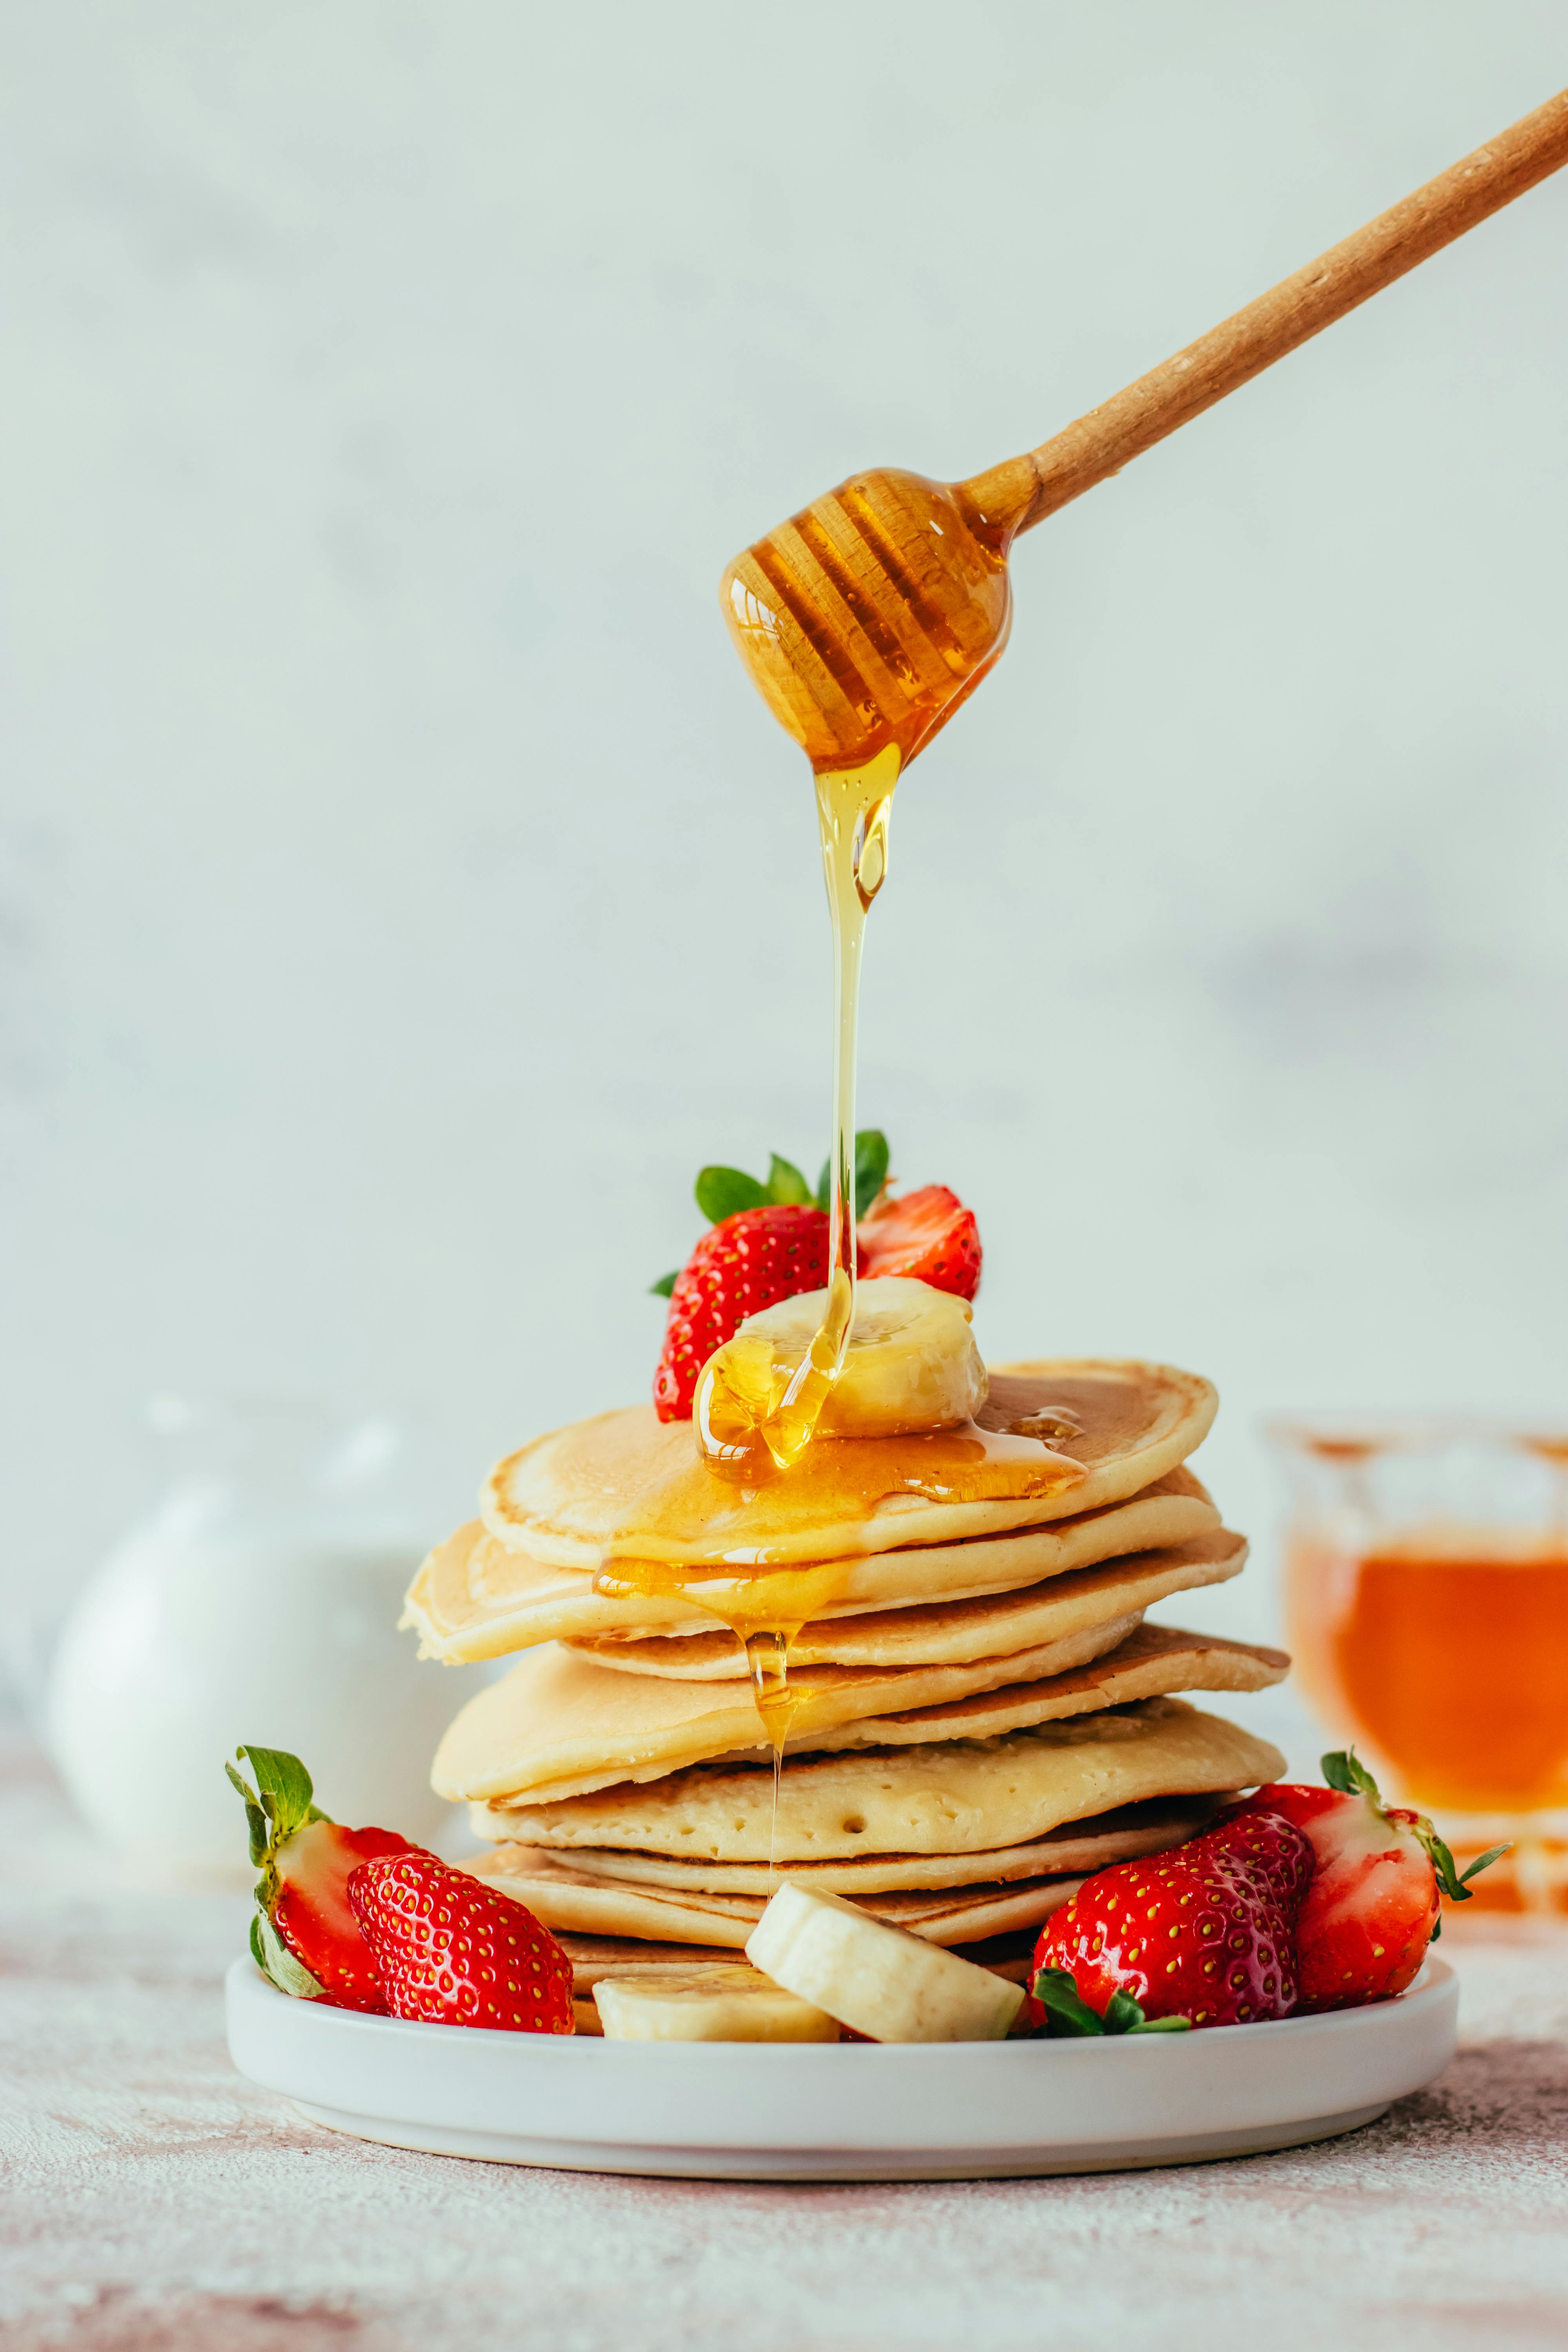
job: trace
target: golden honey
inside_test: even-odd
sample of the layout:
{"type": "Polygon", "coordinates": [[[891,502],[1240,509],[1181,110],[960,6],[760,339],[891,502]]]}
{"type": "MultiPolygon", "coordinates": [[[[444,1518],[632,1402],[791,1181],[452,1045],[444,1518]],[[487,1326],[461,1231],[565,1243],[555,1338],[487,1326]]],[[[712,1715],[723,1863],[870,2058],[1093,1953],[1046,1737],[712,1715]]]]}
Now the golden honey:
{"type": "Polygon", "coordinates": [[[636,1538],[692,1525],[690,1472],[670,1481],[651,1513],[614,1547],[595,1588],[605,1594],[674,1594],[693,1601],[734,1632],[745,1649],[760,1715],[778,1766],[794,1708],[788,1692],[788,1645],[801,1626],[832,1602],[841,1577],[835,1564],[768,1570],[769,1533],[857,1524],[899,1494],[947,1502],[1053,1495],[1083,1475],[1080,1466],[1050,1448],[1066,1425],[1052,1421],[1023,1434],[967,1427],[896,1438],[816,1438],[817,1423],[842,1366],[854,1317],[856,1275],[854,1171],[858,1003],[866,917],[887,877],[891,797],[901,771],[987,674],[1005,645],[1012,610],[1005,552],[1018,518],[988,515],[983,496],[884,469],[847,482],[740,556],[726,572],[721,593],[727,623],[759,690],[812,761],[833,942],[834,1029],[827,1302],[820,1328],[780,1395],[763,1352],[741,1344],[721,1349],[702,1374],[694,1415],[700,1471],[740,1490],[725,1526],[724,1559],[692,1568],[638,1556],[636,1538]]]}
{"type": "Polygon", "coordinates": [[[1347,1724],[1395,1774],[1400,1796],[1421,1806],[1473,1814],[1523,1813],[1568,1808],[1568,1543],[1552,1533],[1438,1528],[1376,1540],[1349,1554],[1301,1538],[1290,1556],[1291,1644],[1310,1694],[1331,1722],[1347,1724]]]}
{"type": "Polygon", "coordinates": [[[1012,615],[1006,551],[1021,519],[1014,465],[971,483],[948,486],[899,469],[875,469],[845,481],[742,552],[726,571],[720,593],[726,622],[749,674],[777,719],[803,748],[818,772],[858,769],[889,747],[906,767],[977,687],[1005,647],[1012,615]]]}
{"type": "Polygon", "coordinates": [[[710,1467],[731,1479],[752,1484],[771,1471],[789,1472],[810,1443],[827,1397],[842,1366],[855,1308],[854,1150],[858,1001],[866,916],[887,875],[891,797],[900,767],[898,750],[888,745],[861,768],[820,771],[816,777],[818,821],[832,929],[834,961],[833,1128],[830,1154],[829,1295],[822,1325],[781,1399],[774,1400],[771,1384],[748,1376],[752,1361],[743,1344],[721,1349],[700,1385],[695,1414],[700,1446],[710,1467]]]}
{"type": "Polygon", "coordinates": [[[910,1495],[938,1504],[1058,1496],[1084,1478],[1083,1465],[1055,1449],[1053,1442],[1076,1431],[1076,1417],[1068,1412],[1031,1414],[1026,1432],[977,1426],[868,1439],[819,1437],[805,1447],[790,1470],[768,1475],[752,1491],[725,1486],[724,1557],[700,1563],[653,1559],[629,1547],[686,1534],[711,1504],[701,1486],[723,1484],[693,1457],[646,1501],[636,1520],[594,1579],[594,1590],[607,1597],[672,1596],[689,1601],[732,1631],[744,1649],[763,1731],[773,1751],[775,1788],[795,1706],[788,1683],[788,1647],[803,1626],[830,1609],[846,1586],[846,1557],[802,1565],[772,1565],[769,1552],[802,1531],[861,1527],[890,1498],[910,1495]]]}

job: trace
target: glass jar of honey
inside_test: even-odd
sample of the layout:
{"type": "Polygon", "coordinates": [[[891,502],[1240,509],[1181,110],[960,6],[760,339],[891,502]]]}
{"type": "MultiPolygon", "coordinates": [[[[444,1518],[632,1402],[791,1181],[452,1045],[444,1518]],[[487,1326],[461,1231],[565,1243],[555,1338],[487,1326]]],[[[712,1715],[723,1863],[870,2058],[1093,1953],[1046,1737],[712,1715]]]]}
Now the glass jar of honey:
{"type": "Polygon", "coordinates": [[[1476,1884],[1479,1905],[1528,1913],[1568,1913],[1568,1427],[1440,1420],[1373,1421],[1343,1416],[1276,1423],[1269,1433],[1289,1471],[1294,1504],[1284,1548],[1290,1643],[1303,1691],[1336,1740],[1354,1743],[1392,1799],[1433,1813],[1463,1867],[1479,1851],[1508,1839],[1514,1851],[1476,1884]]]}

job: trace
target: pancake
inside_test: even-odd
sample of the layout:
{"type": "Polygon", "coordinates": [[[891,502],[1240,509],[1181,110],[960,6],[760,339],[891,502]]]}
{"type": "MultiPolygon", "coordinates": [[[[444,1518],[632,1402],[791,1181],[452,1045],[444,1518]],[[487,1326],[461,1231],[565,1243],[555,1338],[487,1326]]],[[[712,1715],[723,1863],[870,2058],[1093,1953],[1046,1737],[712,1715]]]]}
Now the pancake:
{"type": "MultiPolygon", "coordinates": [[[[733,1965],[732,1949],[704,1943],[675,1947],[664,1942],[653,1949],[642,1939],[577,1935],[567,1931],[557,1937],[573,1966],[574,1993],[580,1997],[590,1993],[595,1984],[607,1979],[632,1978],[649,1969],[666,1970],[672,1965],[729,1967],[733,1965]]],[[[484,1880],[493,1881],[498,1869],[511,1866],[502,1856],[489,1854],[456,1865],[484,1880]]]]}
{"type": "MultiPolygon", "coordinates": [[[[570,1643],[563,1645],[615,1671],[679,1680],[730,1684],[751,1677],[746,1650],[737,1637],[725,1633],[709,1645],[705,1638],[652,1637],[646,1643],[570,1643]],[[684,1654],[699,1654],[689,1666],[684,1654]]],[[[1001,1632],[988,1627],[974,1640],[988,1637],[996,1644],[992,1652],[976,1645],[966,1654],[944,1656],[938,1643],[916,1636],[907,1646],[915,1654],[899,1660],[894,1638],[863,1646],[835,1639],[832,1621],[823,1621],[827,1638],[812,1643],[804,1656],[799,1634],[789,1640],[789,1666],[792,1676],[812,1664],[875,1667],[884,1663],[875,1651],[893,1652],[885,1664],[893,1671],[904,1666],[967,1664],[988,1654],[1016,1654],[1018,1649],[1036,1646],[1026,1636],[1003,1651],[1001,1632]]],[[[1058,1641],[1061,1667],[1076,1664],[1117,1645],[1141,1621],[1135,1611],[1058,1641]]],[[[900,1614],[938,1614],[914,1610],[905,1612],[881,1612],[866,1622],[891,1627],[900,1614]]]]}
{"type": "MultiPolygon", "coordinates": [[[[862,1855],[840,1861],[789,1864],[783,1874],[806,1886],[858,1899],[864,1894],[950,1890],[968,1885],[1001,1884],[1048,1875],[1087,1875],[1119,1862],[1163,1852],[1199,1833],[1214,1816],[1215,1799],[1158,1800],[1056,1831],[1023,1845],[964,1855],[862,1855]]],[[[782,1874],[768,1864],[720,1862],[574,1846],[569,1851],[572,1867],[591,1875],[668,1890],[765,1895],[775,1890],[782,1874]]],[[[492,1869],[526,1869],[533,1856],[551,1850],[510,1843],[498,1848],[492,1869]]]]}
{"type": "MultiPolygon", "coordinates": [[[[765,1908],[764,1896],[732,1896],[668,1891],[592,1877],[549,1853],[532,1853],[526,1867],[485,1871],[486,1883],[524,1905],[546,1927],[606,1937],[643,1939],[742,1948],[765,1908]]],[[[1084,1881],[1070,1875],[1005,1885],[973,1886],[955,1893],[867,1895],[861,1901],[866,1911],[944,1947],[1036,1927],[1069,1899],[1084,1881]]]]}
{"type": "MultiPolygon", "coordinates": [[[[923,1604],[805,1624],[789,1641],[789,1674],[822,1664],[900,1670],[925,1665],[967,1664],[982,1659],[1014,1655],[1062,1636],[1067,1606],[1137,1589],[1139,1609],[1163,1596],[1149,1585],[1173,1569],[1207,1562],[1226,1575],[1239,1572],[1247,1555],[1246,1538],[1224,1530],[1181,1546],[1134,1554],[1102,1568],[1054,1579],[1014,1592],[952,1602],[923,1604]]],[[[707,1681],[748,1680],[750,1672],[742,1644],[726,1628],[705,1634],[571,1643],[568,1646],[616,1671],[707,1681]]],[[[1111,1648],[1133,1625],[1127,1614],[1106,1622],[1102,1648],[1111,1648]]],[[[1060,1662],[1065,1668],[1100,1653],[1088,1647],[1060,1662]]]]}
{"type": "Polygon", "coordinates": [[[797,1745],[816,1753],[836,1753],[859,1748],[927,1745],[952,1739],[981,1740],[1039,1724],[1174,1693],[1255,1692],[1283,1681],[1291,1664],[1286,1653],[1159,1625],[1139,1626],[1100,1661],[1032,1683],[1011,1684],[984,1693],[866,1719],[815,1734],[797,1745]]]}
{"type": "Polygon", "coordinates": [[[1178,1465],[1204,1439],[1217,1402],[1208,1381],[1173,1368],[1138,1362],[1066,1360],[1003,1366],[991,1374],[991,1397],[968,1430],[967,1459],[963,1431],[906,1437],[820,1440],[788,1476],[745,1488],[716,1475],[700,1459],[689,1423],[660,1423],[650,1405],[624,1409],[546,1434],[501,1462],[487,1484],[480,1515],[492,1535],[538,1563],[596,1573],[614,1558],[692,1566],[796,1564],[991,1535],[1095,1510],[1133,1496],[1178,1465]],[[1035,1415],[1063,1413],[1074,1427],[1061,1453],[1045,1437],[1008,1433],[1035,1415]]]}
{"type": "MultiPolygon", "coordinates": [[[[557,1644],[529,1652],[504,1679],[476,1695],[447,1730],[432,1768],[433,1787],[448,1801],[516,1799],[546,1801],[627,1780],[647,1781],[696,1764],[771,1745],[751,1685],[623,1675],[557,1644]]],[[[1221,1652],[1253,1660],[1259,1654],[1187,1634],[1163,1649],[1126,1651],[1139,1628],[1094,1664],[1062,1672],[1064,1640],[1084,1635],[1090,1658],[1107,1619],[1139,1615],[1147,1600],[1238,1573],[1247,1549],[1238,1538],[1231,1557],[1187,1561],[1164,1554],[1157,1570],[1137,1572],[1089,1571],[1104,1582],[1097,1591],[1064,1595],[1058,1638],[1005,1658],[985,1658],[960,1665],[889,1669],[825,1666],[792,1672],[787,1688],[786,1751],[822,1744],[828,1734],[844,1733],[854,1745],[875,1739],[875,1721],[1005,1688],[1030,1687],[1033,1717],[1078,1713],[1162,1692],[1205,1686],[1221,1652]],[[1119,1664],[1135,1667],[1141,1682],[1109,1697],[1119,1664]]],[[[1256,1687],[1279,1677],[1271,1671],[1237,1681],[1227,1664],[1217,1687],[1256,1687]]]]}
{"type": "Polygon", "coordinates": [[[615,1848],[730,1862],[837,1861],[865,1853],[952,1855],[1025,1844],[1060,1826],[1156,1798],[1213,1794],[1260,1784],[1283,1773],[1284,1759],[1271,1744],[1173,1697],[1160,1696],[1111,1712],[1084,1714],[982,1740],[957,1740],[787,1758],[779,1777],[775,1820],[773,1773],[768,1767],[746,1764],[689,1768],[641,1785],[629,1781],[555,1801],[517,1802],[473,1809],[472,1824],[480,1835],[555,1849],[615,1848]]]}
{"type": "MultiPolygon", "coordinates": [[[[1026,1531],[889,1550],[828,1563],[832,1573],[812,1572],[812,1587],[822,1594],[802,1615],[833,1622],[910,1602],[933,1603],[1006,1591],[1136,1551],[1181,1544],[1219,1528],[1219,1513],[1193,1473],[1180,1466],[1124,1501],[1026,1531]]],[[[723,1655],[731,1654],[732,1636],[714,1633],[714,1611],[673,1593],[616,1597],[595,1593],[589,1573],[550,1566],[503,1544],[476,1520],[461,1529],[424,1561],[410,1589],[402,1622],[420,1633],[422,1654],[461,1664],[503,1655],[552,1640],[677,1634],[718,1642],[723,1655]]]]}

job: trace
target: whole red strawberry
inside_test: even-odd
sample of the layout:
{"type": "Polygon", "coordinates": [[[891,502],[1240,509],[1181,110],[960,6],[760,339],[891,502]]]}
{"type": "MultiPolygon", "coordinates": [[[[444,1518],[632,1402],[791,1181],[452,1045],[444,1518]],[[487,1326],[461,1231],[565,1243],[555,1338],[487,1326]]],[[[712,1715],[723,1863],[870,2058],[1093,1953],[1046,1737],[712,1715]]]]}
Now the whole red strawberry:
{"type": "Polygon", "coordinates": [[[857,1232],[858,1274],[867,1278],[893,1276],[920,1280],[963,1298],[973,1299],[980,1283],[983,1257],[975,1216],[947,1186],[929,1185],[898,1199],[885,1192],[860,1221],[857,1232]]]}
{"type": "Polygon", "coordinates": [[[706,1362],[748,1317],[801,1293],[823,1287],[828,1280],[828,1214],[814,1205],[779,1204],[744,1209],[721,1220],[703,1234],[673,1286],[663,1349],[655,1379],[654,1400],[660,1421],[689,1419],[698,1379],[706,1362]]]}
{"type": "Polygon", "coordinates": [[[1408,1809],[1384,1806],[1375,1781],[1352,1753],[1335,1752],[1321,1759],[1326,1785],[1268,1784],[1231,1813],[1232,1822],[1268,1814],[1290,1820],[1310,1842],[1317,1865],[1297,1927],[1299,2010],[1318,2012],[1394,1999],[1412,1983],[1439,1927],[1440,1894],[1458,1902],[1471,1896],[1468,1882],[1507,1849],[1494,1848],[1458,1876],[1452,1855],[1428,1819],[1408,1809]]]}
{"type": "Polygon", "coordinates": [[[366,1863],[349,1877],[348,1897],[376,1962],[392,2015],[406,2020],[508,2031],[569,2034],[574,2032],[572,1964],[561,1947],[524,1906],[426,1853],[412,1851],[366,1863]]]}
{"type": "MultiPolygon", "coordinates": [[[[1184,2019],[1197,2028],[1284,2018],[1296,2008],[1295,1923],[1313,1870],[1312,1848],[1301,1831],[1282,1816],[1262,1811],[1231,1820],[1173,1851],[1113,1866],[1091,1877],[1046,1925],[1035,1950],[1034,1969],[1067,1971],[1081,2003],[1103,2020],[1119,1994],[1151,2021],[1184,2019]]],[[[1045,2004],[1031,1994],[1030,2017],[1037,2025],[1045,2021],[1045,2004]]]]}
{"type": "Polygon", "coordinates": [[[250,1858],[262,1871],[255,1890],[258,1909],[251,1927],[251,1952],[265,1974],[285,1992],[367,2012],[385,2013],[387,2003],[373,1957],[363,1937],[346,1892],[351,1873],[372,1858],[414,1851],[400,1834],[377,1828],[348,1829],[332,1822],[314,1805],[311,1778],[299,1759],[285,1751],[244,1745],[236,1754],[249,1760],[258,1783],[255,1790],[228,1765],[227,1776],[245,1801],[250,1830],[250,1858]]]}

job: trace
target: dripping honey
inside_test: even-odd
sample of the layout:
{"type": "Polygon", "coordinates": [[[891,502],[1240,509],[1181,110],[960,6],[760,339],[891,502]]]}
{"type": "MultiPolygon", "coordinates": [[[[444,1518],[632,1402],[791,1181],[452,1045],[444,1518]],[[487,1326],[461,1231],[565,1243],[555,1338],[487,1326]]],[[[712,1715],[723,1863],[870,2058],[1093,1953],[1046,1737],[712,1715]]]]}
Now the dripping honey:
{"type": "MultiPolygon", "coordinates": [[[[970,1428],[893,1440],[816,1439],[817,1423],[844,1361],[855,1309],[855,1112],[859,986],[866,917],[887,876],[891,799],[900,771],[983,678],[1005,645],[1011,608],[1005,557],[1012,527],[996,526],[975,499],[911,475],[880,472],[846,483],[741,557],[726,574],[721,595],[731,633],[765,700],[811,757],[833,941],[834,1031],[827,1301],[820,1328],[782,1391],[721,1350],[700,1391],[697,1433],[704,1470],[741,1487],[739,1525],[726,1529],[727,1573],[644,1558],[629,1528],[595,1583],[604,1593],[679,1593],[731,1628],[744,1647],[760,1717],[773,1750],[775,1782],[795,1706],[788,1690],[788,1645],[802,1626],[831,1602],[842,1575],[833,1563],[767,1572],[768,1530],[843,1527],[901,1493],[950,1502],[1055,1493],[1082,1475],[1080,1466],[1050,1450],[1045,1427],[1024,1436],[970,1428]],[[732,1564],[748,1559],[763,1571],[737,1580],[732,1564]]],[[[665,1503],[680,1517],[679,1480],[665,1503]]]]}
{"type": "Polygon", "coordinates": [[[789,1646],[803,1626],[840,1595],[845,1581],[843,1562],[765,1571],[747,1577],[667,1562],[617,1559],[595,1579],[595,1590],[614,1597],[677,1596],[699,1605],[734,1633],[744,1652],[755,1705],[773,1759],[773,1800],[770,1837],[770,1868],[773,1867],[784,1751],[800,1702],[788,1685],[789,1646]]]}
{"type": "Polygon", "coordinates": [[[845,1590],[856,1531],[892,1498],[907,1496],[937,1504],[1016,1500],[1065,1493],[1086,1475],[1079,1462],[1054,1449],[1053,1441],[1076,1433],[1076,1417],[1065,1412],[1032,1415],[1027,1433],[977,1427],[869,1439],[819,1438],[806,1447],[791,1470],[766,1478],[753,1493],[721,1486],[729,1512],[724,1528],[724,1557],[698,1563],[650,1557],[644,1548],[683,1539],[703,1513],[701,1487],[721,1485],[694,1458],[626,1527],[594,1581],[594,1591],[612,1598],[676,1597],[689,1601],[733,1632],[742,1646],[763,1727],[778,1766],[798,1705],[789,1687],[787,1650],[803,1625],[828,1612],[845,1590]],[[824,1530],[839,1530],[847,1549],[838,1559],[785,1565],[769,1555],[824,1530]]]}
{"type": "Polygon", "coordinates": [[[834,1035],[827,1303],[821,1326],[782,1394],[744,1376],[745,1360],[739,1350],[722,1350],[700,1384],[697,1411],[699,1442],[710,1465],[730,1478],[752,1484],[771,1470],[789,1473],[808,1446],[842,1365],[855,1311],[854,1137],[859,986],[866,917],[887,876],[891,798],[900,762],[897,748],[889,745],[861,767],[817,772],[818,824],[833,940],[834,1035]]]}

